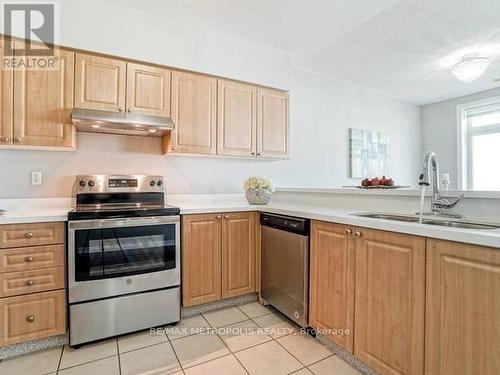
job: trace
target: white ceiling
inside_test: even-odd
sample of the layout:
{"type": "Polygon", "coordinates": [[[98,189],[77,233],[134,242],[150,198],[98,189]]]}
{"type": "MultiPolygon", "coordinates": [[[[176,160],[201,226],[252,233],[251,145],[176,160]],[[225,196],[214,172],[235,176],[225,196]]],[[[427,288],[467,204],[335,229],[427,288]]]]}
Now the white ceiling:
{"type": "Polygon", "coordinates": [[[114,3],[162,15],[211,30],[292,53],[296,67],[343,81],[355,82],[394,97],[417,104],[425,104],[498,87],[500,83],[493,80],[500,78],[500,0],[258,0],[108,0],[114,3]],[[455,79],[450,72],[450,67],[464,55],[471,52],[477,52],[490,58],[492,63],[486,74],[474,83],[467,85],[455,79]]]}

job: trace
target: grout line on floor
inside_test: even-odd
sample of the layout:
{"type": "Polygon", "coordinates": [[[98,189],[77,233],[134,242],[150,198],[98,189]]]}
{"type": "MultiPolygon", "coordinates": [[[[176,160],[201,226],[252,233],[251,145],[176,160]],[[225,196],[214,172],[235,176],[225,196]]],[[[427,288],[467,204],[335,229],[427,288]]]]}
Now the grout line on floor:
{"type": "Polygon", "coordinates": [[[116,339],[117,353],[118,360],[118,364],[119,374],[121,375],[122,372],[121,367],[121,362],[119,346],[118,339],[116,339]]]}
{"type": "Polygon", "coordinates": [[[168,341],[167,342],[172,350],[177,361],[179,366],[180,367],[183,374],[184,374],[183,367],[176,352],[174,347],[173,346],[172,342],[167,337],[168,341]]]}
{"type": "MultiPolygon", "coordinates": [[[[171,340],[168,340],[168,336],[164,335],[167,337],[167,340],[166,341],[157,343],[149,344],[134,349],[128,350],[121,352],[120,351],[118,353],[119,355],[128,353],[142,349],[150,347],[159,345],[164,344],[170,341],[171,340]]],[[[117,349],[119,350],[119,348],[117,349]]]]}
{"type": "MultiPolygon", "coordinates": [[[[247,316],[248,316],[249,319],[258,318],[268,315],[273,313],[273,311],[268,310],[268,312],[264,314],[253,317],[251,317],[241,309],[238,307],[246,304],[241,304],[239,305],[234,306],[237,307],[241,312],[247,316]]],[[[266,306],[260,305],[264,307],[266,306]]],[[[254,302],[257,303],[259,302],[254,302]]],[[[250,303],[252,303],[251,301],[250,303]]]]}
{"type": "Polygon", "coordinates": [[[208,362],[214,361],[214,360],[222,358],[227,356],[232,355],[231,351],[230,353],[224,354],[214,358],[197,363],[193,365],[189,365],[185,367],[181,364],[180,363],[181,369],[186,370],[208,362]]]}
{"type": "Polygon", "coordinates": [[[242,313],[246,316],[249,318],[247,319],[251,319],[251,317],[238,307],[242,305],[236,305],[235,307],[242,313]]]}
{"type": "Polygon", "coordinates": [[[311,363],[311,364],[305,366],[308,367],[309,367],[314,365],[320,362],[332,357],[336,355],[334,352],[333,354],[332,354],[317,361],[311,363]]]}
{"type": "Polygon", "coordinates": [[[274,339],[275,342],[289,354],[301,364],[302,366],[307,367],[307,365],[306,365],[301,361],[292,353],[282,345],[281,344],[277,339],[274,339]]]}
{"type": "Polygon", "coordinates": [[[118,354],[113,354],[115,355],[111,355],[104,357],[88,361],[76,364],[76,365],[69,366],[64,368],[59,368],[58,371],[64,370],[77,367],[83,365],[98,361],[106,359],[120,355],[118,354]]]}
{"type": "Polygon", "coordinates": [[[234,308],[235,307],[247,317],[249,318],[239,321],[233,322],[223,326],[217,327],[212,326],[212,325],[204,315],[203,314],[205,313],[200,313],[200,314],[205,321],[207,322],[210,327],[211,328],[215,329],[219,328],[226,327],[231,324],[235,324],[238,323],[251,319],[243,312],[235,306],[231,306],[218,310],[213,310],[206,313],[211,313],[217,311],[222,311],[226,309],[234,308]]]}
{"type": "MultiPolygon", "coordinates": [[[[229,347],[219,334],[218,334],[216,330],[216,333],[219,338],[223,343],[229,351],[231,354],[229,355],[232,355],[242,367],[246,373],[250,375],[249,371],[245,368],[245,367],[240,361],[234,353],[229,347]]],[[[250,319],[249,319],[250,321],[252,320],[250,319]]]]}
{"type": "Polygon", "coordinates": [[[60,372],[59,371],[59,370],[61,363],[64,350],[65,345],[63,345],[61,349],[61,352],[59,358],[58,364],[56,369],[56,373],[60,372]]]}
{"type": "Polygon", "coordinates": [[[232,354],[233,356],[242,367],[246,373],[250,375],[250,373],[239,359],[233,352],[232,354]]]}

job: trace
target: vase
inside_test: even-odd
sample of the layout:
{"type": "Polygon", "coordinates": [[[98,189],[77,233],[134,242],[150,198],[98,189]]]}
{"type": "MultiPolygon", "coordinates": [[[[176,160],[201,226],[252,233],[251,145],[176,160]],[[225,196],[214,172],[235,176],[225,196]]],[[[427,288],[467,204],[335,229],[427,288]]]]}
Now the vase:
{"type": "Polygon", "coordinates": [[[251,189],[246,191],[246,198],[249,204],[256,205],[265,205],[269,203],[270,199],[271,199],[272,193],[269,189],[251,189]]]}

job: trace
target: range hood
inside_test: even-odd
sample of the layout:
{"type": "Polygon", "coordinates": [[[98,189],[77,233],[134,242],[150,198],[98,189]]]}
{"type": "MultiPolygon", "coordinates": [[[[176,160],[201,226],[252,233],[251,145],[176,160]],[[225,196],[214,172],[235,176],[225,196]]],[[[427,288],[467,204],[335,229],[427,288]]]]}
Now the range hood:
{"type": "Polygon", "coordinates": [[[78,131],[87,132],[115,134],[146,136],[151,136],[160,137],[173,130],[175,126],[171,118],[155,116],[141,115],[128,112],[114,112],[97,110],[93,110],[74,108],[71,114],[71,121],[76,127],[78,131]]]}

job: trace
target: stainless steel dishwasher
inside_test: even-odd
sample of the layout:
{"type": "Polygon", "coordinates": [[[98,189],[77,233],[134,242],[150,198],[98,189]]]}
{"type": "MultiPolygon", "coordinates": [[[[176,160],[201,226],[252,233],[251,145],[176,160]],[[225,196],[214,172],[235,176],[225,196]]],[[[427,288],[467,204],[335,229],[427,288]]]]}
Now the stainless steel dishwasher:
{"type": "Polygon", "coordinates": [[[259,217],[262,227],[262,254],[261,258],[262,282],[261,291],[263,299],[272,306],[304,328],[308,326],[309,243],[310,221],[307,219],[264,213],[259,217]]]}

